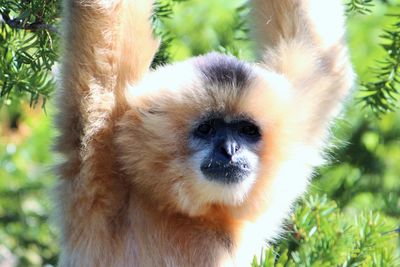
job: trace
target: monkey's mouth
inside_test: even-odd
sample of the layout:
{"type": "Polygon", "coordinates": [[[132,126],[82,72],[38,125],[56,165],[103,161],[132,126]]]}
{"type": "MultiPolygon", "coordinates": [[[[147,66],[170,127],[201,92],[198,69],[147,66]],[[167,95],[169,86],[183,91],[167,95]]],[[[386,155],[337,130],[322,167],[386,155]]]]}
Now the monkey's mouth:
{"type": "Polygon", "coordinates": [[[246,163],[234,163],[224,164],[216,162],[211,164],[202,164],[201,170],[206,179],[220,183],[227,184],[234,184],[239,183],[248,177],[252,173],[250,166],[246,163]]]}

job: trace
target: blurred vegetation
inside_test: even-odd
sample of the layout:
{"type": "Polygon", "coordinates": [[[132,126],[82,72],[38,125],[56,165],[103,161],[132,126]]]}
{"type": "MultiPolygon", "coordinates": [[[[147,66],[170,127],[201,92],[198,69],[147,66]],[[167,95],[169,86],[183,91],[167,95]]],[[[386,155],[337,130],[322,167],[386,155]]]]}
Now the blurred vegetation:
{"type": "MultiPolygon", "coordinates": [[[[400,113],[398,109],[400,46],[400,1],[346,0],[349,17],[348,30],[348,39],[354,65],[359,78],[360,87],[355,89],[355,99],[349,101],[347,112],[339,119],[334,130],[333,144],[328,153],[328,164],[318,171],[308,195],[298,202],[287,223],[287,233],[254,261],[253,266],[399,266],[400,242],[400,113]]],[[[57,259],[59,238],[49,215],[52,208],[51,189],[56,179],[51,173],[51,166],[56,160],[51,151],[51,140],[55,133],[51,125],[51,114],[55,108],[48,102],[45,113],[39,106],[52,96],[54,85],[52,70],[58,54],[59,40],[60,8],[58,2],[53,0],[14,1],[0,0],[0,223],[0,264],[7,251],[11,252],[18,262],[18,266],[55,266],[57,259]]],[[[248,12],[244,0],[159,0],[156,6],[155,30],[163,39],[162,49],[155,59],[153,66],[216,50],[250,60],[255,59],[248,38],[248,25],[245,18],[248,12]]]]}

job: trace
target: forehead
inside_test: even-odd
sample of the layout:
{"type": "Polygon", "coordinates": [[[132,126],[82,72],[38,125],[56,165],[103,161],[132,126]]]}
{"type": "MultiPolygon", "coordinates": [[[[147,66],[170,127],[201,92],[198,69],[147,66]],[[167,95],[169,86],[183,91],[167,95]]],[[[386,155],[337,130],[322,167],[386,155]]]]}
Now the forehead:
{"type": "Polygon", "coordinates": [[[234,93],[240,95],[245,88],[250,86],[252,80],[254,75],[252,68],[249,64],[238,60],[234,57],[215,53],[210,53],[195,59],[195,66],[199,71],[200,75],[200,79],[205,89],[218,89],[222,90],[226,89],[230,90],[234,93]]]}
{"type": "Polygon", "coordinates": [[[183,62],[177,63],[159,68],[147,74],[142,81],[135,85],[128,87],[128,98],[134,105],[144,99],[150,100],[154,106],[162,106],[167,109],[172,106],[186,106],[189,102],[192,107],[201,106],[205,109],[209,110],[211,109],[220,111],[227,110],[230,114],[238,104],[243,95],[251,85],[254,80],[254,66],[248,63],[239,60],[234,57],[215,53],[210,53],[206,55],[193,58],[183,62]]]}
{"type": "Polygon", "coordinates": [[[195,59],[194,65],[199,74],[199,78],[201,83],[201,90],[205,90],[209,96],[208,103],[212,103],[211,114],[217,112],[227,121],[234,120],[241,117],[255,118],[257,119],[274,117],[279,110],[283,110],[287,105],[292,97],[292,91],[290,83],[282,76],[257,65],[244,62],[233,57],[216,53],[211,53],[195,59]]]}

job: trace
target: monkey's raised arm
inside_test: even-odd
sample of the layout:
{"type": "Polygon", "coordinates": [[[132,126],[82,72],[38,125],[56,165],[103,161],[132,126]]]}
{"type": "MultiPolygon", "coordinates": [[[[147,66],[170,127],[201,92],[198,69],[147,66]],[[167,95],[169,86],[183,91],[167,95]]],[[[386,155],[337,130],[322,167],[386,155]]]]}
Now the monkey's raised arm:
{"type": "Polygon", "coordinates": [[[353,72],[349,60],[345,43],[345,36],[343,8],[340,0],[253,0],[254,12],[256,19],[256,34],[258,38],[260,51],[263,63],[266,67],[282,74],[291,81],[295,89],[296,105],[298,120],[309,125],[308,130],[312,132],[321,130],[337,112],[339,105],[350,89],[353,82],[353,72]]]}
{"type": "Polygon", "coordinates": [[[126,186],[116,170],[113,143],[114,125],[126,107],[123,91],[127,83],[137,81],[148,69],[158,45],[152,36],[150,20],[152,0],[64,0],[65,23],[63,64],[60,71],[61,77],[58,100],[58,114],[56,121],[60,134],[56,142],[56,150],[64,156],[65,160],[57,169],[61,178],[58,186],[59,216],[62,222],[63,248],[60,258],[59,266],[121,266],[114,263],[122,257],[115,252],[120,244],[121,235],[113,235],[114,227],[121,229],[122,223],[115,222],[126,196],[126,186]]]}
{"type": "Polygon", "coordinates": [[[72,144],[79,146],[86,146],[78,137],[90,138],[103,124],[114,108],[122,104],[123,100],[121,89],[125,87],[126,83],[138,80],[148,69],[158,45],[157,41],[153,39],[151,26],[149,20],[151,13],[152,1],[138,0],[65,0],[64,5],[65,22],[64,33],[64,59],[61,71],[60,108],[59,125],[64,138],[63,143],[72,144]]]}

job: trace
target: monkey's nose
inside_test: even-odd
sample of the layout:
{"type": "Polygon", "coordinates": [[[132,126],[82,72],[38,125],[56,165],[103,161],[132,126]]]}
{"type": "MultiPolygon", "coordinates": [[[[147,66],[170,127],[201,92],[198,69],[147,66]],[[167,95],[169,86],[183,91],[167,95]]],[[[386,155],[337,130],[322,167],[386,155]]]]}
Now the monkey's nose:
{"type": "Polygon", "coordinates": [[[240,147],[238,143],[234,140],[229,140],[223,140],[220,145],[220,153],[221,153],[225,156],[230,159],[239,151],[240,147]]]}

